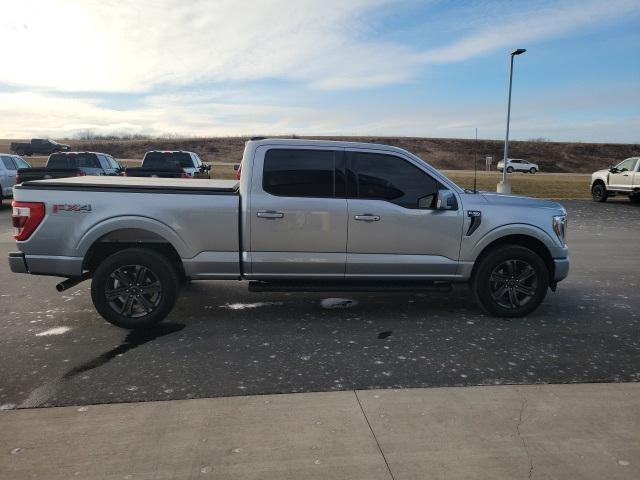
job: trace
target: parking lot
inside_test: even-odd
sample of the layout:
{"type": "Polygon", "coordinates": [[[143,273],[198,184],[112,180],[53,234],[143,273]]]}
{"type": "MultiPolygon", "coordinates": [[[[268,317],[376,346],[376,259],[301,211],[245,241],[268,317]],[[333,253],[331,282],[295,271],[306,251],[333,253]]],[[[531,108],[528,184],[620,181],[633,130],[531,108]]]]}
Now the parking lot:
{"type": "Polygon", "coordinates": [[[623,200],[599,204],[583,201],[563,201],[569,213],[569,242],[573,265],[570,275],[531,317],[507,320],[482,316],[463,285],[450,294],[433,293],[357,294],[352,295],[248,293],[245,285],[235,282],[195,282],[186,288],[176,308],[165,322],[145,333],[129,333],[105,323],[94,310],[89,297],[89,281],[60,294],[53,288],[60,279],[11,274],[5,259],[8,252],[16,249],[11,237],[10,210],[6,200],[0,213],[0,349],[2,356],[0,403],[3,409],[26,407],[175,399],[273,393],[385,388],[509,384],[640,381],[640,205],[623,200]]]}

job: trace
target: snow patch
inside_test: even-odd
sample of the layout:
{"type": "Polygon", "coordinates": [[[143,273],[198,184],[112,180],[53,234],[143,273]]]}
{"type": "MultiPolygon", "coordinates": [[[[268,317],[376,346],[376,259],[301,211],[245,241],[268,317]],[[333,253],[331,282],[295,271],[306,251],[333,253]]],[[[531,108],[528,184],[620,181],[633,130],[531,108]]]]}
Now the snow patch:
{"type": "Polygon", "coordinates": [[[36,334],[36,336],[45,336],[60,335],[65,333],[71,330],[71,327],[65,326],[61,326],[63,327],[55,327],[41,332],[36,334]]]}
{"type": "Polygon", "coordinates": [[[351,299],[337,298],[326,298],[321,301],[321,306],[326,309],[350,308],[355,306],[359,303],[356,301],[351,299]]]}
{"type": "Polygon", "coordinates": [[[234,303],[222,305],[221,304],[220,308],[225,308],[233,310],[239,310],[259,308],[259,307],[275,305],[281,305],[283,302],[255,302],[253,303],[234,303]]]}

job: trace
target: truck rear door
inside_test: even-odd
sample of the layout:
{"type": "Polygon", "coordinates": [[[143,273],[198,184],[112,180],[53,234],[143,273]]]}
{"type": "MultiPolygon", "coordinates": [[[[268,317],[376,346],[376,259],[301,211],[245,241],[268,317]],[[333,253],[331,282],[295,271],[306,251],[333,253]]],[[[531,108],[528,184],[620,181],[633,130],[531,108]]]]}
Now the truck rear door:
{"type": "Polygon", "coordinates": [[[252,171],[250,201],[248,210],[250,230],[250,272],[245,272],[249,278],[299,278],[318,277],[330,279],[344,279],[347,236],[347,204],[344,194],[344,149],[309,149],[264,145],[256,149],[252,171]]]}
{"type": "Polygon", "coordinates": [[[374,150],[368,151],[347,149],[347,192],[349,212],[346,278],[391,278],[414,279],[455,275],[457,271],[463,224],[462,207],[458,201],[458,210],[435,210],[438,189],[443,187],[439,182],[406,158],[374,150]]]}

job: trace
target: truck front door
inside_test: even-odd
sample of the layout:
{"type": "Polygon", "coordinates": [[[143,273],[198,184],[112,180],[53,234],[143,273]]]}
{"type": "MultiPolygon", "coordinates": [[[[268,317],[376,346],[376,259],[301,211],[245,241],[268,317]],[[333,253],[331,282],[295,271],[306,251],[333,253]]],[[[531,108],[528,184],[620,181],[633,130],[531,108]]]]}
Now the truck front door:
{"type": "Polygon", "coordinates": [[[455,210],[435,210],[438,190],[444,187],[435,179],[408,159],[399,156],[372,151],[351,151],[347,150],[347,191],[349,216],[346,278],[368,278],[423,279],[454,276],[457,272],[463,222],[462,205],[455,210]]]}
{"type": "Polygon", "coordinates": [[[250,230],[249,258],[244,258],[249,270],[246,275],[251,278],[312,278],[343,279],[345,271],[347,232],[347,203],[344,193],[344,151],[340,149],[320,149],[288,148],[284,146],[271,147],[264,145],[256,150],[252,172],[250,201],[248,210],[250,230]]]}
{"type": "Polygon", "coordinates": [[[609,188],[615,190],[630,191],[634,177],[634,171],[637,160],[636,158],[628,158],[616,166],[617,172],[609,174],[609,188]]]}

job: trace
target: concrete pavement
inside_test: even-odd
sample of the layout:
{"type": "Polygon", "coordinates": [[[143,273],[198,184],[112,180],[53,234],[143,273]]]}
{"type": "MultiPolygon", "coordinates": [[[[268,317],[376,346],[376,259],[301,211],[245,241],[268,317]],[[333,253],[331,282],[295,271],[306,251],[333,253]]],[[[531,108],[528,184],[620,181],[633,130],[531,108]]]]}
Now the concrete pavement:
{"type": "Polygon", "coordinates": [[[640,479],[640,383],[598,384],[462,387],[420,389],[351,391],[254,396],[0,411],[0,477],[15,480],[31,478],[62,479],[193,479],[197,478],[272,479],[511,479],[546,478],[569,479],[640,479]]]}

